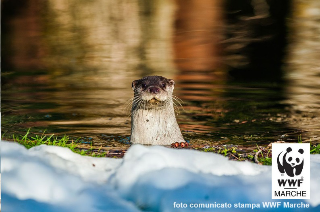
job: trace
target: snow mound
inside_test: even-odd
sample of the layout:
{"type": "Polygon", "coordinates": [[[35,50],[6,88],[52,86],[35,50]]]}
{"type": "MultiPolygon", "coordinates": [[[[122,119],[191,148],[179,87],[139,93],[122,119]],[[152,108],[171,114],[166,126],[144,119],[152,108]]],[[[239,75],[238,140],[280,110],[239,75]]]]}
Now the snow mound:
{"type": "MultiPolygon", "coordinates": [[[[271,201],[271,167],[258,165],[248,162],[241,162],[231,161],[220,155],[189,150],[173,149],[157,146],[148,147],[140,145],[133,145],[128,151],[123,159],[95,158],[78,155],[65,148],[45,145],[32,148],[28,150],[19,144],[8,142],[2,142],[1,148],[2,162],[2,211],[57,211],[61,212],[68,211],[88,211],[92,212],[111,211],[199,211],[199,208],[176,208],[174,204],[186,204],[215,203],[222,204],[229,203],[233,205],[238,203],[255,204],[271,201]]],[[[320,211],[320,155],[311,155],[311,200],[284,200],[291,203],[307,203],[311,206],[305,211],[320,211]]],[[[221,208],[201,209],[207,211],[228,211],[231,209],[221,208]]],[[[303,211],[303,209],[287,209],[284,211],[303,211]]],[[[246,211],[251,209],[236,209],[231,211],[246,211]]],[[[271,209],[264,209],[262,207],[254,210],[267,211],[271,209]]]]}
{"type": "Polygon", "coordinates": [[[110,185],[105,182],[113,169],[121,163],[121,161],[107,158],[101,158],[83,157],[74,153],[68,149],[59,147],[42,145],[29,150],[18,144],[14,143],[2,142],[1,146],[2,156],[2,210],[15,212],[20,211],[28,212],[41,211],[79,211],[83,212],[122,211],[138,211],[135,206],[119,197],[110,185]]]}

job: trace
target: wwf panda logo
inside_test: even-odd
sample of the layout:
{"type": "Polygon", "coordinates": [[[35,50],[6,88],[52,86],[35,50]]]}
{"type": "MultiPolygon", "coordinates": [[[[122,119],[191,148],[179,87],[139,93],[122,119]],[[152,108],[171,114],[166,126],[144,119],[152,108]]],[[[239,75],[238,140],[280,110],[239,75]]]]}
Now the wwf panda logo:
{"type": "Polygon", "coordinates": [[[303,149],[299,149],[298,151],[293,151],[291,147],[287,147],[285,154],[282,150],[282,153],[281,151],[277,158],[278,169],[280,172],[281,173],[286,173],[288,176],[292,177],[300,175],[303,169],[304,161],[303,155],[304,151],[303,149]],[[284,155],[281,157],[279,156],[284,155]],[[282,160],[282,165],[281,163],[282,160]]]}

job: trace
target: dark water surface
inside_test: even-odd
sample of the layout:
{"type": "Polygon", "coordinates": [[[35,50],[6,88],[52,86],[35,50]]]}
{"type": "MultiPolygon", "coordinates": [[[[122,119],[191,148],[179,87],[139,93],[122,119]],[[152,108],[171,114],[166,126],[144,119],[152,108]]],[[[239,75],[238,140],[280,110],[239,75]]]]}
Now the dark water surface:
{"type": "MultiPolygon", "coordinates": [[[[234,37],[230,33],[221,33],[220,37],[215,34],[207,40],[211,34],[196,34],[196,27],[225,29],[219,21],[202,26],[195,24],[182,14],[189,10],[187,6],[173,5],[170,0],[158,5],[143,5],[137,1],[126,3],[122,1],[99,1],[87,3],[83,1],[51,1],[24,1],[23,6],[5,1],[3,7],[3,23],[2,52],[3,56],[2,79],[2,133],[8,138],[13,134],[25,134],[29,127],[33,133],[64,134],[74,137],[83,136],[91,139],[102,140],[113,138],[118,141],[126,141],[130,135],[130,110],[127,106],[133,95],[131,88],[132,81],[148,75],[160,75],[176,80],[175,95],[183,100],[177,119],[185,138],[196,144],[228,143],[254,146],[261,145],[280,140],[289,141],[297,141],[300,134],[303,141],[319,142],[320,138],[320,83],[319,69],[304,75],[304,63],[313,64],[319,52],[311,52],[312,57],[302,58],[303,62],[297,61],[300,56],[285,57],[283,52],[290,47],[299,53],[299,45],[287,44],[284,34],[251,45],[241,50],[243,58],[235,57],[232,64],[227,63],[232,57],[240,54],[221,50],[221,45],[227,43],[230,47],[238,42],[226,42],[234,37]],[[251,53],[256,51],[265,51],[262,55],[251,53]],[[274,43],[278,49],[269,46],[274,43]],[[234,65],[237,60],[243,63],[234,65]],[[255,50],[248,53],[247,49],[255,50]]],[[[223,16],[209,11],[204,14],[216,19],[223,16]]],[[[223,24],[226,25],[235,18],[229,17],[223,24]]],[[[229,9],[217,4],[217,8],[224,11],[229,9]]],[[[278,27],[271,24],[269,27],[275,31],[278,27]]],[[[243,45],[241,39],[238,44],[243,45]]]]}

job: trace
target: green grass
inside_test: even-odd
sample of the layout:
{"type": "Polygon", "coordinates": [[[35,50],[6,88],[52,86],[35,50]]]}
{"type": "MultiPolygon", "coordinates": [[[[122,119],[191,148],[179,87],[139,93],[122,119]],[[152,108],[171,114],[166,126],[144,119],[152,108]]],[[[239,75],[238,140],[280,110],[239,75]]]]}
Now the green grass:
{"type": "MultiPolygon", "coordinates": [[[[53,135],[45,135],[45,132],[39,135],[37,134],[31,136],[30,129],[28,129],[25,135],[12,135],[12,140],[23,145],[28,149],[42,144],[55,146],[66,147],[72,150],[72,151],[81,155],[86,155],[96,157],[106,157],[107,153],[106,151],[102,151],[101,148],[93,147],[91,142],[90,148],[83,148],[79,142],[80,137],[76,140],[70,139],[69,136],[65,135],[61,137],[57,137],[53,135]]],[[[271,149],[262,148],[258,146],[253,152],[245,155],[241,154],[238,148],[234,146],[229,147],[225,145],[220,145],[222,146],[211,147],[203,149],[197,149],[205,152],[212,152],[220,154],[226,156],[230,157],[230,156],[239,161],[247,160],[255,162],[255,156],[259,150],[261,150],[257,156],[258,162],[264,165],[272,165],[271,149]]],[[[320,144],[310,144],[310,154],[320,154],[320,144]]],[[[297,142],[302,143],[302,138],[300,135],[297,142]]],[[[4,138],[4,133],[1,137],[4,138]]]]}
{"type": "Polygon", "coordinates": [[[222,154],[226,156],[229,153],[236,153],[236,149],[237,149],[236,147],[232,147],[228,148],[223,146],[220,148],[216,148],[212,147],[204,149],[204,152],[215,152],[219,154],[222,154]]]}
{"type": "Polygon", "coordinates": [[[313,154],[320,154],[320,144],[316,145],[311,145],[310,148],[310,153],[313,154]]]}
{"type": "Polygon", "coordinates": [[[263,165],[272,165],[272,159],[273,158],[269,157],[271,150],[270,150],[265,154],[264,155],[261,151],[260,156],[260,158],[258,158],[259,162],[263,165]]]}
{"type": "MultiPolygon", "coordinates": [[[[260,152],[260,157],[258,158],[259,162],[260,162],[264,165],[272,165],[272,158],[268,156],[271,150],[269,150],[265,155],[261,153],[260,152]]],[[[320,144],[311,144],[310,142],[310,154],[320,154],[320,144]]],[[[298,143],[302,143],[302,137],[300,134],[298,137],[298,143]]],[[[259,150],[255,150],[256,152],[259,150]]],[[[257,147],[258,149],[260,148],[258,147],[257,147]]]]}
{"type": "MultiPolygon", "coordinates": [[[[320,144],[311,144],[311,141],[310,143],[310,154],[320,154],[320,144]]],[[[302,136],[301,133],[298,137],[298,143],[302,143],[302,136]]]]}
{"type": "MultiPolygon", "coordinates": [[[[247,160],[250,161],[258,163],[264,165],[272,165],[272,153],[271,149],[257,146],[253,151],[254,152],[250,152],[244,156],[243,154],[239,153],[240,152],[238,148],[239,147],[228,147],[224,145],[220,145],[218,146],[201,149],[198,150],[202,151],[201,150],[205,152],[211,152],[218,153],[233,159],[235,158],[239,161],[247,160]]],[[[320,154],[320,144],[310,144],[310,154],[320,154]]],[[[300,134],[298,137],[298,143],[302,143],[302,137],[300,134]]]]}
{"type": "Polygon", "coordinates": [[[93,151],[92,142],[91,144],[91,148],[87,149],[85,149],[81,148],[79,143],[77,141],[80,139],[74,140],[76,141],[69,139],[69,136],[65,135],[61,137],[55,137],[54,134],[50,135],[45,135],[45,131],[40,135],[36,135],[32,136],[30,133],[30,129],[29,128],[26,134],[22,136],[12,135],[12,140],[23,145],[24,146],[29,149],[35,146],[42,145],[42,144],[55,146],[66,147],[72,150],[72,151],[81,155],[85,155],[97,157],[105,157],[107,153],[101,151],[101,147],[95,152],[93,151]]]}

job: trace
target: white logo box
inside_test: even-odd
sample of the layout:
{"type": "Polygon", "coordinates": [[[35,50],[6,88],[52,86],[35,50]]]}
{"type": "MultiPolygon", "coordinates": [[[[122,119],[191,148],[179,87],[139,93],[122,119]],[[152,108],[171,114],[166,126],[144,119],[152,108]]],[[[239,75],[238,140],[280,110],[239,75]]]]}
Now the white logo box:
{"type": "Polygon", "coordinates": [[[272,199],[310,199],[310,143],[273,143],[272,146],[272,199]]]}

